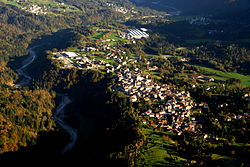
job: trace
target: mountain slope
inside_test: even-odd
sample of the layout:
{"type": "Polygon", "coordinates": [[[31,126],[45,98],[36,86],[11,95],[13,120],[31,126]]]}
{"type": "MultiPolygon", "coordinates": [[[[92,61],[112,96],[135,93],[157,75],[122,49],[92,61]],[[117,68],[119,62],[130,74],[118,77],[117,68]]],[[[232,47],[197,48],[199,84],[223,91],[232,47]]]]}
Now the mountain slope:
{"type": "Polygon", "coordinates": [[[176,8],[184,12],[193,12],[191,13],[198,12],[209,12],[207,13],[215,12],[233,10],[242,10],[249,9],[250,7],[250,2],[247,0],[198,0],[161,0],[157,1],[147,0],[130,0],[140,5],[142,5],[149,6],[154,8],[164,10],[164,8],[167,10],[175,9],[176,8]]]}

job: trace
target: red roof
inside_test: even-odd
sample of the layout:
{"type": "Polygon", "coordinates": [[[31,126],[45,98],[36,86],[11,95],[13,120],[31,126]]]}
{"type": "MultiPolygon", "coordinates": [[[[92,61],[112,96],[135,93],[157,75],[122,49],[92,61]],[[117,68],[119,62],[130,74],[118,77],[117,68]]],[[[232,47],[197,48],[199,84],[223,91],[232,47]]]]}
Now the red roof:
{"type": "Polygon", "coordinates": [[[155,127],[157,127],[159,125],[151,124],[150,125],[150,126],[155,127]]]}

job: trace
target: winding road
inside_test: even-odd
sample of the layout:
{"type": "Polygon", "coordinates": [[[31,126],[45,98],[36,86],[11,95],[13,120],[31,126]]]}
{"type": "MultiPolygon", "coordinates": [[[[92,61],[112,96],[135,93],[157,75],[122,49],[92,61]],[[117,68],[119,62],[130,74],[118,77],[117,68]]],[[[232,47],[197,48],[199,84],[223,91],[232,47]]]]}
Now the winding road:
{"type": "MultiPolygon", "coordinates": [[[[72,149],[76,142],[78,138],[78,131],[75,129],[69,126],[64,120],[65,111],[65,107],[72,102],[72,101],[68,95],[64,94],[58,96],[62,97],[61,98],[61,101],[57,107],[53,117],[56,122],[71,136],[71,140],[70,143],[67,144],[61,153],[63,154],[64,153],[72,149]]],[[[32,79],[32,78],[26,71],[27,67],[32,64],[37,57],[37,55],[34,49],[38,47],[39,46],[36,46],[29,49],[29,56],[22,62],[22,66],[18,69],[16,70],[20,78],[21,78],[19,82],[15,84],[15,85],[19,87],[22,86],[28,86],[30,83],[32,79]]]]}
{"type": "Polygon", "coordinates": [[[34,47],[33,47],[29,49],[29,56],[22,62],[22,66],[18,69],[15,71],[18,73],[19,77],[21,76],[23,77],[17,84],[16,82],[16,86],[26,86],[30,83],[32,79],[25,71],[26,68],[33,63],[37,56],[35,51],[33,50],[38,46],[34,47]]]}

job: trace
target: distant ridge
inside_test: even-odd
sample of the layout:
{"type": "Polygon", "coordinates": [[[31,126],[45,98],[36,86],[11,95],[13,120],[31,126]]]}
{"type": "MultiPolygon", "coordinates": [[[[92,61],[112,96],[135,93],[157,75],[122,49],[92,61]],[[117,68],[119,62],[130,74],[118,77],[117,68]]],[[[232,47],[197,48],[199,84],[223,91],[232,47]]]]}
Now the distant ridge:
{"type": "Polygon", "coordinates": [[[144,6],[150,6],[156,8],[158,7],[162,9],[162,6],[167,5],[165,6],[170,6],[176,8],[185,12],[191,12],[197,11],[210,12],[219,11],[224,10],[222,11],[229,10],[245,10],[250,8],[250,0],[131,0],[131,1],[144,6]]]}

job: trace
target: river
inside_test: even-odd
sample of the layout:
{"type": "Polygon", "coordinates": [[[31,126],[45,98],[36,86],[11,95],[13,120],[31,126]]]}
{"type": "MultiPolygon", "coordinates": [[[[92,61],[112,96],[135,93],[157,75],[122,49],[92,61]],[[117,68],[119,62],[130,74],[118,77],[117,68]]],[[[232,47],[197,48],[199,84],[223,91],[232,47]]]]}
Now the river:
{"type": "Polygon", "coordinates": [[[18,73],[19,77],[23,77],[17,84],[16,82],[16,86],[28,86],[32,79],[31,76],[29,76],[26,72],[26,68],[33,63],[37,56],[35,51],[33,50],[37,47],[33,47],[29,49],[29,56],[22,62],[22,66],[18,69],[15,71],[18,73]]]}
{"type": "Polygon", "coordinates": [[[64,94],[59,96],[62,98],[60,104],[58,105],[55,113],[54,114],[54,120],[56,120],[59,125],[71,136],[71,140],[70,143],[68,143],[64,149],[63,148],[62,154],[72,149],[76,142],[78,138],[78,131],[70,126],[66,123],[65,123],[64,119],[65,111],[65,107],[72,102],[72,101],[68,95],[64,94]]]}
{"type": "MultiPolygon", "coordinates": [[[[68,95],[64,94],[58,96],[61,97],[61,100],[59,104],[56,109],[56,111],[53,116],[54,120],[70,135],[71,139],[70,141],[61,152],[62,154],[72,149],[76,142],[78,138],[78,134],[77,130],[71,127],[64,121],[65,113],[65,107],[72,102],[72,101],[68,95]]],[[[22,62],[22,66],[18,69],[16,71],[18,74],[20,78],[20,80],[18,83],[14,84],[19,87],[22,86],[28,86],[32,80],[32,78],[26,71],[27,67],[32,64],[37,57],[35,50],[38,46],[36,46],[29,49],[29,56],[22,62]]]]}

